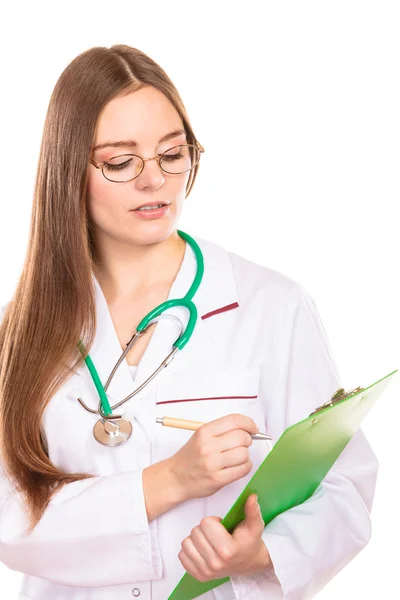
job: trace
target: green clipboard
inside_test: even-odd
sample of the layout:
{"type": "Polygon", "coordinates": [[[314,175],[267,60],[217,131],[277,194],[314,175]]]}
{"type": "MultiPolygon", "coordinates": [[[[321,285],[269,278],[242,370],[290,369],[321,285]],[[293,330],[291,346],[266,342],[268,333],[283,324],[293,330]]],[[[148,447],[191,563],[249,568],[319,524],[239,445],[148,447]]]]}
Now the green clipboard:
{"type": "MultiPolygon", "coordinates": [[[[319,407],[305,419],[287,428],[273,447],[221,522],[230,533],[245,518],[244,505],[250,494],[257,493],[262,515],[266,525],[279,514],[307,500],[317,489],[324,478],[359,427],[364,418],[398,371],[398,369],[366,388],[359,387],[347,392],[342,388],[338,390],[329,401],[319,407]]],[[[228,581],[229,577],[204,582],[200,582],[186,571],[167,600],[190,600],[228,581]]]]}

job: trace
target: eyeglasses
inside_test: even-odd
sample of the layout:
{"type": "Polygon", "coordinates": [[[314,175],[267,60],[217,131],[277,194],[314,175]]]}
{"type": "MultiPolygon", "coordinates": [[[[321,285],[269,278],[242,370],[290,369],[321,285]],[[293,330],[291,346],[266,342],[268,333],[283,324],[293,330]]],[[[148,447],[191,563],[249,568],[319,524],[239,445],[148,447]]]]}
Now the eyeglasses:
{"type": "Polygon", "coordinates": [[[109,181],[118,183],[131,181],[140,175],[144,168],[145,162],[149,160],[157,160],[161,170],[168,174],[181,174],[189,171],[197,165],[204,149],[201,145],[190,144],[188,145],[178,145],[169,149],[162,154],[151,158],[143,159],[141,156],[133,154],[125,154],[112,157],[107,161],[97,165],[91,158],[90,163],[98,169],[101,169],[103,176],[109,181]]]}

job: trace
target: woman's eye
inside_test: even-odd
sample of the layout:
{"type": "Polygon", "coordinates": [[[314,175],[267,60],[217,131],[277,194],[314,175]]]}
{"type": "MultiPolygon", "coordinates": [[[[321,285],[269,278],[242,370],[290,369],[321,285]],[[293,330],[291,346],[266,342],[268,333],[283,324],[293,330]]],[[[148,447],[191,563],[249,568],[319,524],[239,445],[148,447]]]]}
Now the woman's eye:
{"type": "Polygon", "coordinates": [[[179,159],[183,157],[183,154],[179,153],[178,154],[172,155],[164,155],[163,157],[163,161],[165,160],[169,162],[171,162],[175,160],[179,159]]]}
{"type": "Polygon", "coordinates": [[[109,163],[105,163],[106,168],[112,171],[118,171],[124,169],[131,161],[132,160],[128,160],[120,163],[112,163],[114,164],[109,163]]]}

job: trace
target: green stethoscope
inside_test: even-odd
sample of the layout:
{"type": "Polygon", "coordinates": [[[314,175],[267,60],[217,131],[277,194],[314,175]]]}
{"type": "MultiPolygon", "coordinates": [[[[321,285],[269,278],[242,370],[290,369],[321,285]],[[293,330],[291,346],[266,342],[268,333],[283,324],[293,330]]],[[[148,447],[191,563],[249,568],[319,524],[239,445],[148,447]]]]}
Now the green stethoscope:
{"type": "MultiPolygon", "coordinates": [[[[141,321],[111,373],[106,383],[103,387],[96,369],[88,353],[84,359],[99,395],[100,399],[97,411],[89,408],[81,398],[76,398],[89,413],[99,414],[101,418],[95,424],[93,430],[94,437],[100,444],[111,447],[123,444],[130,438],[132,431],[131,421],[123,419],[122,415],[113,415],[112,411],[140,392],[158,373],[170,363],[178,351],[183,349],[190,339],[193,333],[196,324],[198,312],[196,307],[192,300],[200,285],[204,272],[204,259],[200,248],[195,240],[185,232],[177,230],[178,235],[187,242],[194,251],[197,267],[195,278],[189,290],[183,298],[167,300],[148,313],[141,321]],[[135,391],[115,405],[111,407],[106,394],[108,388],[117,369],[135,343],[148,327],[163,317],[177,319],[181,326],[181,334],[172,345],[173,349],[160,365],[135,391]],[[177,306],[184,306],[188,309],[190,314],[188,323],[184,331],[181,321],[173,315],[163,315],[162,313],[170,308],[177,306]]],[[[83,357],[86,351],[81,339],[77,345],[83,357]]]]}

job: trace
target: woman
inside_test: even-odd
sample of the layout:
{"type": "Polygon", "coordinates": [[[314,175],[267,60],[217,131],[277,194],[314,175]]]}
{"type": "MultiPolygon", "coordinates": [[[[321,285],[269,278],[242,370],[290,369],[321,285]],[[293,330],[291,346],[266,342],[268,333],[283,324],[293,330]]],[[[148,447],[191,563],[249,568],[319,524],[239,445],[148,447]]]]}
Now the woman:
{"type": "Polygon", "coordinates": [[[245,519],[230,535],[219,522],[270,450],[269,441],[252,441],[251,433],[267,431],[276,441],[287,427],[303,419],[342,386],[330,346],[314,302],[303,286],[279,272],[254,263],[204,239],[188,237],[176,227],[185,201],[195,181],[202,152],[178,92],[161,67],[140,51],[124,45],[91,48],[72,61],[59,78],[50,101],[40,153],[27,258],[13,300],[4,305],[0,333],[1,362],[0,397],[2,467],[0,483],[0,560],[8,567],[24,573],[20,598],[90,600],[140,598],[166,600],[186,570],[202,582],[229,576],[226,582],[201,596],[205,598],[296,599],[312,597],[370,541],[370,516],[377,474],[377,460],[361,430],[357,432],[316,492],[305,503],[279,515],[265,527],[253,494],[246,500],[245,519]],[[193,244],[197,242],[204,260],[204,275],[193,297],[198,313],[192,337],[171,362],[133,396],[133,389],[141,386],[171,352],[181,333],[176,317],[189,324],[187,306],[171,306],[167,315],[152,322],[131,348],[127,346],[144,316],[165,301],[186,296],[200,267],[193,244]],[[161,425],[155,419],[164,415],[208,422],[195,432],[161,425]],[[99,420],[99,390],[87,359],[88,353],[111,406],[132,395],[110,414],[104,406],[99,420]],[[128,350],[110,383],[106,383],[124,348],[128,350]],[[120,426],[107,417],[111,414],[121,416],[120,426]]]}

